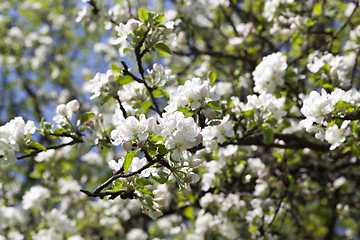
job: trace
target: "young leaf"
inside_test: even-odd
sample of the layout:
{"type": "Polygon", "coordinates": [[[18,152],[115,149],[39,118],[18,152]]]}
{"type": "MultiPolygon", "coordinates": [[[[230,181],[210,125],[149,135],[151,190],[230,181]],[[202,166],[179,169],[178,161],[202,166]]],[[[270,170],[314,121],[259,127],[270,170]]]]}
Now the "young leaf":
{"type": "Polygon", "coordinates": [[[219,103],[215,101],[212,101],[207,104],[211,109],[222,110],[222,109],[219,103]]]}
{"type": "Polygon", "coordinates": [[[103,105],[111,98],[110,95],[105,96],[101,101],[100,104],[102,106],[103,105]]]}
{"type": "Polygon", "coordinates": [[[142,8],[141,7],[138,11],[139,18],[142,22],[143,21],[147,20],[148,16],[148,11],[142,8]]]}
{"type": "Polygon", "coordinates": [[[322,12],[322,4],[319,2],[315,4],[313,8],[313,14],[317,16],[320,16],[322,12]]]}
{"type": "Polygon", "coordinates": [[[153,184],[151,180],[144,178],[138,178],[137,180],[136,178],[136,183],[138,186],[142,186],[151,185],[153,184]]]}
{"type": "Polygon", "coordinates": [[[120,74],[121,72],[119,67],[114,63],[112,65],[112,71],[116,74],[120,74]]]}
{"type": "Polygon", "coordinates": [[[37,142],[33,141],[31,141],[30,144],[31,147],[44,151],[47,151],[47,149],[41,144],[37,142]]]}
{"type": "Polygon", "coordinates": [[[153,179],[161,184],[163,184],[167,182],[169,176],[170,175],[165,172],[160,170],[161,171],[155,172],[157,173],[152,173],[151,176],[153,179]]]}
{"type": "Polygon", "coordinates": [[[118,83],[121,85],[125,85],[134,81],[135,80],[131,77],[126,75],[127,76],[120,76],[118,79],[118,83]]]}
{"type": "Polygon", "coordinates": [[[152,106],[152,101],[150,100],[143,102],[141,107],[144,112],[146,112],[148,108],[152,106]]]}
{"type": "Polygon", "coordinates": [[[156,44],[155,48],[163,52],[167,53],[171,55],[171,51],[169,47],[165,44],[163,43],[160,43],[156,44]]]}
{"type": "Polygon", "coordinates": [[[264,127],[263,129],[263,133],[264,143],[267,144],[267,145],[272,143],[274,138],[274,133],[272,129],[268,127],[264,127]]]}
{"type": "Polygon", "coordinates": [[[82,113],[80,119],[81,124],[88,121],[90,119],[96,115],[93,113],[82,113]]]}
{"type": "Polygon", "coordinates": [[[128,170],[130,166],[135,155],[135,152],[131,151],[130,151],[126,154],[124,164],[124,171],[127,172],[128,172],[128,170]]]}

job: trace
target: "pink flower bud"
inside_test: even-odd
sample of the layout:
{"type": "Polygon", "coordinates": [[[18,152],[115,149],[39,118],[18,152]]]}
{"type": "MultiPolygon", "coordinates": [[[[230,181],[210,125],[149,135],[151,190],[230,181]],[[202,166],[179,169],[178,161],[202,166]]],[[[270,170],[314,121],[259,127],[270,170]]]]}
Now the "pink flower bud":
{"type": "Polygon", "coordinates": [[[132,147],[132,146],[131,142],[127,141],[123,141],[122,146],[123,149],[128,152],[129,151],[131,151],[132,147]]]}
{"type": "Polygon", "coordinates": [[[80,102],[79,104],[78,100],[75,99],[71,101],[66,104],[66,106],[69,110],[73,112],[77,112],[78,111],[80,107],[80,102]]]}
{"type": "Polygon", "coordinates": [[[154,191],[153,189],[153,194],[158,197],[163,195],[164,193],[164,191],[163,190],[155,189],[154,191]]]}
{"type": "Polygon", "coordinates": [[[184,180],[186,183],[191,183],[192,181],[192,176],[191,175],[187,175],[184,180]]]}
{"type": "Polygon", "coordinates": [[[141,147],[145,145],[145,140],[141,140],[143,141],[139,141],[137,144],[138,147],[141,147]]]}
{"type": "Polygon", "coordinates": [[[203,136],[200,134],[196,137],[195,138],[195,142],[196,146],[200,144],[203,140],[203,136]]]}
{"type": "Polygon", "coordinates": [[[108,80],[108,82],[112,82],[114,80],[115,76],[114,72],[112,70],[108,70],[106,73],[106,76],[108,80]]]}
{"type": "Polygon", "coordinates": [[[68,116],[68,110],[65,104],[61,104],[57,106],[56,110],[57,114],[64,116],[68,116]]]}
{"type": "Polygon", "coordinates": [[[210,90],[209,86],[206,85],[202,85],[199,90],[199,97],[202,98],[207,98],[205,97],[209,96],[210,92],[210,90]]]}
{"type": "Polygon", "coordinates": [[[191,161],[189,165],[191,166],[189,167],[195,168],[199,166],[202,162],[202,160],[200,159],[197,159],[193,160],[192,163],[191,161]]]}
{"type": "Polygon", "coordinates": [[[133,21],[135,22],[131,22],[129,25],[129,28],[132,29],[130,30],[134,32],[135,31],[139,28],[139,22],[137,21],[133,21]]]}
{"type": "Polygon", "coordinates": [[[153,200],[157,202],[156,203],[161,207],[164,206],[166,202],[164,198],[160,197],[161,198],[156,198],[153,200]]]}
{"type": "Polygon", "coordinates": [[[163,213],[159,210],[157,210],[153,212],[153,217],[156,218],[157,218],[163,215],[163,213]]]}

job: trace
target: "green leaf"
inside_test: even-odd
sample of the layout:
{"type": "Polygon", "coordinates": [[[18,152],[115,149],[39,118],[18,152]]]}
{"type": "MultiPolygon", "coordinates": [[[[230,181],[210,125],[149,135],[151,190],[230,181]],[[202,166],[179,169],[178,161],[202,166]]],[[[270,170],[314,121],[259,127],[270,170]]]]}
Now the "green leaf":
{"type": "Polygon", "coordinates": [[[120,68],[114,63],[112,65],[112,71],[116,74],[120,74],[121,72],[120,68]]]}
{"type": "Polygon", "coordinates": [[[154,204],[153,200],[150,196],[146,196],[145,199],[146,203],[148,207],[152,208],[154,204]]]}
{"type": "Polygon", "coordinates": [[[67,129],[63,129],[57,128],[56,130],[55,128],[54,134],[61,134],[67,131],[65,130],[67,129]]]}
{"type": "Polygon", "coordinates": [[[190,218],[188,219],[193,219],[194,217],[194,208],[192,207],[187,207],[186,209],[185,207],[184,213],[185,217],[190,218]]]}
{"type": "Polygon", "coordinates": [[[167,150],[165,146],[161,144],[158,148],[158,153],[162,155],[166,154],[168,152],[168,148],[167,150]]]}
{"type": "Polygon", "coordinates": [[[213,72],[209,75],[210,82],[212,86],[215,82],[217,77],[217,74],[213,72]]]}
{"type": "Polygon", "coordinates": [[[129,51],[133,50],[133,48],[124,48],[123,50],[123,54],[124,54],[129,51]]]}
{"type": "Polygon", "coordinates": [[[123,76],[120,76],[118,79],[118,83],[121,85],[125,85],[134,81],[135,80],[131,77],[127,75],[123,76]]]}
{"type": "Polygon", "coordinates": [[[87,112],[89,113],[82,113],[80,117],[80,122],[81,124],[88,121],[89,120],[95,116],[95,114],[93,113],[87,112]]]}
{"type": "Polygon", "coordinates": [[[351,104],[347,102],[341,100],[337,102],[334,106],[334,108],[340,108],[347,107],[347,108],[351,106],[351,104]]]}
{"type": "Polygon", "coordinates": [[[148,19],[148,11],[142,8],[141,7],[138,11],[139,19],[142,21],[144,21],[148,19]]]}
{"type": "Polygon", "coordinates": [[[156,89],[153,91],[152,92],[155,98],[160,98],[164,96],[161,90],[160,89],[156,89]]]}
{"type": "Polygon", "coordinates": [[[169,95],[163,87],[159,87],[158,89],[169,99],[171,97],[169,95]]]}
{"type": "Polygon", "coordinates": [[[320,16],[322,12],[322,4],[319,2],[315,4],[313,8],[313,14],[316,16],[320,16]]]}
{"type": "Polygon", "coordinates": [[[136,183],[138,186],[142,186],[151,185],[153,184],[151,180],[144,178],[138,178],[137,180],[136,178],[136,183]]]}
{"type": "Polygon", "coordinates": [[[270,144],[272,143],[274,138],[274,134],[273,130],[269,127],[264,127],[263,129],[263,133],[264,143],[266,144],[270,144]]]}
{"type": "Polygon", "coordinates": [[[152,101],[150,100],[143,102],[141,106],[142,110],[145,112],[146,112],[148,108],[152,106],[152,101]]]}
{"type": "Polygon", "coordinates": [[[135,155],[135,152],[131,151],[130,151],[126,154],[124,164],[124,171],[127,172],[130,166],[135,155]]]}
{"type": "Polygon", "coordinates": [[[47,151],[47,149],[41,144],[37,142],[33,141],[31,141],[30,144],[31,147],[44,151],[47,151]]]}
{"type": "Polygon", "coordinates": [[[101,106],[105,104],[107,102],[108,102],[111,97],[111,96],[108,95],[106,96],[101,100],[100,104],[101,106]]]}
{"type": "Polygon", "coordinates": [[[244,112],[245,117],[246,116],[250,116],[254,114],[254,110],[252,109],[250,110],[248,110],[244,112]]]}
{"type": "Polygon", "coordinates": [[[124,189],[124,182],[119,179],[115,180],[115,181],[113,185],[113,189],[117,190],[122,189],[124,189]]]}
{"type": "Polygon", "coordinates": [[[167,53],[162,51],[158,49],[155,49],[164,57],[168,56],[167,55],[167,53]]]}
{"type": "Polygon", "coordinates": [[[155,135],[151,140],[151,141],[158,142],[159,141],[164,142],[164,138],[161,136],[155,135]]]}
{"type": "Polygon", "coordinates": [[[151,176],[153,179],[161,184],[163,184],[167,182],[169,176],[170,175],[165,172],[161,170],[155,173],[152,173],[151,176]]]}
{"type": "Polygon", "coordinates": [[[211,109],[222,110],[222,109],[219,103],[215,101],[212,101],[208,103],[207,106],[209,106],[211,109]]]}
{"type": "Polygon", "coordinates": [[[157,14],[154,20],[155,20],[156,23],[160,23],[164,21],[165,19],[165,15],[163,14],[157,14]]]}
{"type": "Polygon", "coordinates": [[[153,196],[152,190],[151,192],[149,189],[140,187],[137,187],[136,189],[141,192],[142,192],[151,196],[153,196]]]}
{"type": "Polygon", "coordinates": [[[169,47],[165,44],[163,43],[160,43],[156,44],[155,48],[163,52],[167,53],[171,55],[171,51],[169,47]]]}

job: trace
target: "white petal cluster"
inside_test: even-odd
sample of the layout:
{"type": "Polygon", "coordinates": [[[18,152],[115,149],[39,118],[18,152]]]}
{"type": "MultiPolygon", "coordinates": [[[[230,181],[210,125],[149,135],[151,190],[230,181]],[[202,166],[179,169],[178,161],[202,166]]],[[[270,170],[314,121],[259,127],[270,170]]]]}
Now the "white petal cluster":
{"type": "Polygon", "coordinates": [[[122,102],[128,102],[133,99],[143,99],[147,97],[146,94],[146,90],[144,84],[135,81],[128,84],[122,86],[122,89],[118,91],[118,95],[120,98],[122,102]]]}
{"type": "Polygon", "coordinates": [[[155,63],[153,66],[153,70],[151,70],[147,69],[148,74],[151,76],[152,80],[152,85],[155,86],[162,86],[166,84],[168,82],[173,82],[176,76],[174,75],[172,75],[172,73],[171,69],[168,69],[164,70],[163,66],[160,64],[155,63]]]}
{"type": "Polygon", "coordinates": [[[280,4],[284,4],[286,3],[288,4],[293,2],[295,0],[266,0],[264,7],[263,17],[267,18],[267,19],[269,22],[273,20],[274,16],[275,13],[280,4]]]}
{"type": "Polygon", "coordinates": [[[253,110],[251,109],[255,110],[255,115],[254,115],[256,120],[259,119],[267,120],[270,116],[272,116],[277,120],[279,120],[286,115],[286,111],[283,110],[284,106],[286,100],[285,97],[277,98],[271,94],[269,93],[262,92],[259,96],[255,95],[251,95],[247,96],[247,101],[249,101],[245,104],[244,104],[240,102],[240,108],[244,111],[253,110]]]}
{"type": "MultiPolygon", "coordinates": [[[[330,66],[330,77],[339,79],[342,85],[350,85],[350,80],[346,78],[349,72],[348,69],[352,67],[355,63],[356,57],[356,53],[351,51],[348,55],[344,56],[337,55],[335,56],[331,53],[327,53],[323,55],[318,51],[316,51],[309,55],[308,59],[309,63],[307,65],[308,70],[313,73],[317,73],[325,65],[330,66]]],[[[325,76],[327,75],[322,75],[325,76]]]]}
{"type": "Polygon", "coordinates": [[[61,104],[57,106],[56,111],[57,114],[53,117],[54,122],[58,124],[60,127],[65,125],[68,124],[71,119],[73,113],[74,113],[78,111],[80,107],[80,102],[79,104],[78,100],[74,99],[66,104],[61,104]]]}
{"type": "Polygon", "coordinates": [[[112,43],[115,45],[117,45],[126,41],[127,37],[133,35],[136,30],[143,24],[142,22],[134,19],[129,19],[127,23],[126,24],[120,23],[119,26],[116,26],[115,29],[118,33],[119,38],[118,38],[112,43]]]}
{"type": "Polygon", "coordinates": [[[94,94],[89,98],[92,99],[93,99],[100,96],[101,92],[106,85],[114,80],[114,78],[115,74],[111,71],[113,70],[109,70],[105,73],[107,74],[97,72],[93,79],[92,78],[89,82],[85,83],[84,89],[89,92],[94,94]]]}
{"type": "Polygon", "coordinates": [[[284,86],[284,79],[283,79],[287,66],[286,59],[286,55],[284,55],[280,52],[278,52],[264,57],[261,62],[255,69],[252,74],[255,82],[254,91],[260,93],[264,92],[269,93],[274,93],[277,86],[284,86]]]}
{"type": "Polygon", "coordinates": [[[343,122],[340,128],[335,124],[332,125],[326,130],[325,135],[325,140],[331,144],[333,144],[330,146],[330,150],[333,150],[338,147],[341,143],[345,142],[346,138],[346,136],[350,135],[351,130],[348,127],[348,126],[351,121],[349,120],[347,120],[343,122]]]}
{"type": "Polygon", "coordinates": [[[153,118],[146,119],[145,115],[144,114],[140,115],[139,120],[133,116],[130,116],[125,119],[122,119],[120,124],[116,127],[116,129],[111,132],[111,137],[114,141],[112,143],[117,146],[118,145],[124,140],[127,141],[135,140],[143,141],[147,139],[149,135],[149,133],[147,132],[150,123],[154,122],[153,118]]]}
{"type": "Polygon", "coordinates": [[[39,185],[29,188],[31,189],[23,195],[22,207],[26,210],[32,208],[41,208],[46,200],[50,197],[50,191],[46,188],[43,187],[39,185]]]}
{"type": "Polygon", "coordinates": [[[175,161],[180,161],[180,158],[186,160],[188,159],[186,150],[195,146],[199,144],[198,137],[199,139],[200,128],[195,122],[193,118],[189,117],[185,117],[183,113],[177,111],[173,113],[165,113],[160,117],[158,119],[159,124],[154,126],[154,132],[159,135],[163,137],[165,141],[165,147],[170,150],[170,148],[174,150],[171,156],[175,161]]]}
{"type": "Polygon", "coordinates": [[[35,124],[33,121],[29,120],[26,124],[22,117],[16,117],[9,122],[2,126],[0,126],[0,156],[2,156],[0,159],[0,164],[4,165],[15,164],[17,160],[15,156],[15,151],[19,151],[20,144],[24,141],[24,137],[28,134],[33,134],[36,130],[35,124]]]}
{"type": "Polygon", "coordinates": [[[75,224],[76,224],[74,220],[70,220],[67,216],[59,210],[54,208],[50,211],[52,212],[48,212],[45,217],[47,220],[49,225],[56,231],[60,233],[68,233],[66,232],[72,233],[76,232],[75,224]]]}
{"type": "Polygon", "coordinates": [[[229,138],[233,137],[235,133],[234,134],[233,126],[232,122],[228,120],[230,120],[230,115],[226,115],[220,122],[220,124],[213,126],[209,126],[205,127],[201,132],[202,137],[203,135],[203,144],[205,147],[207,152],[209,152],[213,151],[218,148],[218,144],[216,143],[220,143],[224,142],[226,137],[229,138]]]}
{"type": "Polygon", "coordinates": [[[168,112],[172,112],[176,111],[180,107],[190,107],[193,111],[199,108],[205,104],[210,101],[216,101],[220,99],[219,95],[215,93],[215,87],[210,87],[209,82],[202,82],[200,78],[195,77],[191,80],[187,80],[184,85],[179,86],[176,91],[170,92],[170,98],[169,105],[164,109],[168,112]]]}
{"type": "Polygon", "coordinates": [[[321,94],[316,91],[312,91],[307,98],[303,101],[303,105],[300,110],[302,114],[307,118],[300,121],[299,125],[303,128],[305,128],[307,132],[314,132],[317,139],[324,140],[324,139],[331,144],[332,144],[330,148],[332,150],[339,146],[343,142],[346,140],[346,136],[350,136],[349,121],[344,121],[340,128],[335,124],[331,125],[325,132],[324,126],[328,125],[325,121],[325,117],[330,116],[336,111],[335,106],[339,101],[343,101],[352,104],[358,104],[360,101],[360,95],[359,91],[355,89],[351,89],[347,91],[342,90],[337,88],[330,95],[323,89],[321,90],[321,94]]]}
{"type": "Polygon", "coordinates": [[[303,101],[303,106],[300,111],[307,118],[304,120],[300,121],[300,126],[304,128],[309,132],[311,127],[314,122],[318,124],[322,123],[322,120],[323,122],[325,116],[333,111],[333,104],[329,94],[324,90],[326,89],[322,89],[321,94],[315,91],[311,92],[308,98],[303,101]]]}

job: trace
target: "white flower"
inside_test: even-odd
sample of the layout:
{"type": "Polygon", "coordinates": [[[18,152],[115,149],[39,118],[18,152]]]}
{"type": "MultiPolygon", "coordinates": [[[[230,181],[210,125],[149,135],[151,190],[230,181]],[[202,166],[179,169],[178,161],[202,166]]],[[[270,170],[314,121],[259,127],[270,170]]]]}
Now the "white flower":
{"type": "Polygon", "coordinates": [[[273,93],[277,86],[284,86],[284,81],[283,77],[285,73],[287,66],[286,60],[286,56],[281,53],[282,52],[278,52],[267,56],[262,59],[262,61],[256,68],[252,74],[254,79],[255,83],[254,91],[260,93],[264,92],[269,93],[273,93]]]}
{"type": "Polygon", "coordinates": [[[120,23],[119,26],[116,26],[115,29],[118,33],[119,38],[118,38],[111,44],[116,45],[117,45],[126,41],[127,37],[133,35],[136,30],[142,25],[142,22],[139,21],[134,19],[129,19],[127,23],[126,24],[120,23]]]}
{"type": "Polygon", "coordinates": [[[178,131],[178,130],[173,133],[173,134],[168,136],[165,142],[165,147],[168,149],[174,149],[173,153],[171,155],[172,159],[176,161],[180,161],[180,158],[185,159],[186,159],[187,149],[195,146],[194,142],[188,141],[190,140],[185,139],[184,132],[182,131],[178,131]]]}
{"type": "Polygon", "coordinates": [[[176,91],[170,92],[170,96],[169,105],[164,108],[168,112],[173,112],[177,110],[181,106],[189,106],[192,110],[196,110],[210,101],[217,101],[221,97],[217,94],[215,92],[216,87],[210,87],[208,82],[204,82],[202,83],[200,78],[192,78],[192,80],[187,80],[184,85],[179,86],[176,91]]]}
{"type": "Polygon", "coordinates": [[[62,240],[63,238],[62,234],[58,233],[55,229],[51,228],[48,229],[43,229],[39,230],[36,234],[35,233],[32,237],[33,240],[49,240],[47,239],[56,240],[62,240]]]}
{"type": "Polygon", "coordinates": [[[225,137],[226,137],[230,138],[234,136],[234,132],[231,121],[229,121],[230,117],[230,115],[227,115],[222,119],[220,124],[216,126],[217,132],[216,130],[215,135],[217,138],[217,142],[220,143],[225,141],[225,137]]]}
{"type": "Polygon", "coordinates": [[[351,121],[349,120],[345,120],[342,124],[340,130],[339,127],[335,124],[332,125],[326,130],[325,135],[325,140],[331,144],[333,144],[330,146],[330,150],[334,150],[336,148],[347,139],[345,137],[349,135],[351,131],[349,127],[348,129],[348,126],[351,121]]]}
{"type": "Polygon", "coordinates": [[[321,92],[321,96],[318,92],[314,91],[311,92],[308,98],[303,101],[303,106],[300,110],[301,112],[306,118],[306,119],[299,122],[300,126],[304,128],[309,132],[309,130],[313,123],[315,122],[319,124],[323,121],[325,115],[331,113],[333,110],[332,102],[327,93],[323,88],[321,92]]]}
{"type": "Polygon", "coordinates": [[[128,233],[127,232],[126,239],[131,240],[146,240],[148,239],[148,235],[145,231],[140,228],[135,228],[131,229],[128,233]]]}
{"type": "Polygon", "coordinates": [[[50,192],[48,189],[41,186],[32,186],[29,191],[28,191],[23,195],[22,208],[26,210],[32,208],[38,208],[42,207],[43,203],[50,197],[50,192]]]}
{"type": "Polygon", "coordinates": [[[338,178],[333,182],[333,187],[336,189],[345,184],[346,182],[346,178],[342,176],[338,178]]]}
{"type": "Polygon", "coordinates": [[[84,87],[86,91],[93,93],[93,95],[89,98],[92,99],[93,99],[100,96],[102,88],[109,82],[109,80],[105,73],[101,73],[97,72],[93,79],[86,83],[84,87]]]}
{"type": "Polygon", "coordinates": [[[147,131],[149,123],[144,114],[143,114],[139,116],[140,120],[137,119],[133,116],[129,116],[128,118],[124,119],[121,120],[121,124],[118,125],[116,129],[111,132],[111,136],[113,140],[113,144],[117,146],[118,145],[124,140],[129,141],[137,139],[140,141],[142,141],[146,140],[149,135],[147,131]]]}
{"type": "Polygon", "coordinates": [[[36,129],[34,122],[29,120],[26,125],[22,117],[16,117],[9,122],[2,126],[0,126],[0,156],[4,156],[0,158],[0,163],[4,165],[8,165],[16,163],[15,151],[19,151],[20,145],[23,142],[26,135],[35,133],[36,129]]]}
{"type": "Polygon", "coordinates": [[[73,233],[76,231],[75,224],[76,224],[74,220],[70,220],[64,213],[60,212],[60,210],[54,208],[54,209],[51,210],[51,212],[47,213],[45,217],[47,219],[48,223],[51,227],[52,228],[57,230],[57,231],[61,233],[65,233],[70,232],[68,233],[73,233]]]}

